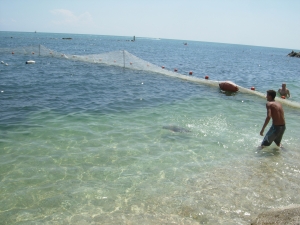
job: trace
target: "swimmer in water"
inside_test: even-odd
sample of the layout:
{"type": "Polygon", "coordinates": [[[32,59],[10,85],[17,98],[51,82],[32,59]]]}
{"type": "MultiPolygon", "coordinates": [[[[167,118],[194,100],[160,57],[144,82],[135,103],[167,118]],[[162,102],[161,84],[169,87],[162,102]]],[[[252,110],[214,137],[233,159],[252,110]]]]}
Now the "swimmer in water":
{"type": "Polygon", "coordinates": [[[282,88],[279,89],[278,92],[282,98],[282,96],[289,98],[291,97],[289,90],[286,88],[286,83],[282,83],[282,88]]]}

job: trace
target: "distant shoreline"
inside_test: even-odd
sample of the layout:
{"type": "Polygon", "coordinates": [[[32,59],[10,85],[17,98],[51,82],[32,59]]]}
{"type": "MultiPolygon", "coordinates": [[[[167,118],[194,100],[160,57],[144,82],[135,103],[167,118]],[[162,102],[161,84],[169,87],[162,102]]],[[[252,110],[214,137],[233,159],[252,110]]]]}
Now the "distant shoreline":
{"type": "MultiPolygon", "coordinates": [[[[256,45],[248,43],[236,43],[224,42],[220,42],[205,40],[185,39],[178,38],[162,37],[158,37],[152,36],[148,37],[142,36],[135,36],[139,39],[153,39],[168,40],[172,40],[188,42],[190,43],[195,42],[200,42],[218,44],[237,45],[241,46],[256,47],[272,48],[281,49],[285,49],[289,50],[294,49],[298,50],[299,46],[298,47],[292,46],[278,46],[260,45],[256,45]]],[[[107,34],[102,34],[82,33],[72,33],[58,32],[32,31],[11,31],[5,30],[7,31],[2,30],[0,33],[17,33],[46,34],[53,34],[58,35],[65,34],[66,36],[77,35],[101,36],[107,37],[112,37],[125,38],[132,37],[132,35],[127,35],[107,34]]]]}

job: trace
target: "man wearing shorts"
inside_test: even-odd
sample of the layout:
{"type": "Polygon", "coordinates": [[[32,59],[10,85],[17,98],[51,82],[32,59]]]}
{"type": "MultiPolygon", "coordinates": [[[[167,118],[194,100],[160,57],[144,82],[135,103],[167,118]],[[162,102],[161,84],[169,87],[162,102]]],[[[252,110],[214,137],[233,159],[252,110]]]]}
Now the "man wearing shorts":
{"type": "Polygon", "coordinates": [[[260,132],[260,135],[263,136],[264,130],[268,124],[271,118],[272,118],[272,125],[267,133],[264,138],[261,144],[261,147],[270,146],[273,141],[275,142],[278,147],[281,147],[281,140],[286,128],[285,126],[285,122],[284,113],[282,106],[279,102],[275,102],[276,91],[272,90],[268,90],[267,93],[267,97],[266,95],[267,101],[268,101],[266,105],[267,111],[267,116],[265,120],[264,124],[260,132]]]}

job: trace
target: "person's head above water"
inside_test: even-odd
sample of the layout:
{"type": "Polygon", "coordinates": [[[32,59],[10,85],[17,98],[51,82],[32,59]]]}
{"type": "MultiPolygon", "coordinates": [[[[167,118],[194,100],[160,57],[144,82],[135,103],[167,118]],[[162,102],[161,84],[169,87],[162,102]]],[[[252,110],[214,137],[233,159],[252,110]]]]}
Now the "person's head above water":
{"type": "Polygon", "coordinates": [[[273,90],[268,90],[267,93],[267,99],[268,101],[273,100],[274,100],[276,96],[276,92],[273,90]],[[268,97],[269,95],[269,99],[268,97]]]}
{"type": "Polygon", "coordinates": [[[286,89],[286,83],[282,83],[282,89],[286,89]]]}

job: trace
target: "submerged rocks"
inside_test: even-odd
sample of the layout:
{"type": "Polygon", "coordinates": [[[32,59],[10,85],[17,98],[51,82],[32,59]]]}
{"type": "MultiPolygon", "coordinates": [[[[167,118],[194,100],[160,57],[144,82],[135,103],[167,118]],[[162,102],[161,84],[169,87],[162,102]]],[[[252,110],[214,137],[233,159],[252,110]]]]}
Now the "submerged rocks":
{"type": "Polygon", "coordinates": [[[283,224],[293,225],[300,224],[300,205],[291,205],[289,206],[275,209],[269,210],[258,215],[256,219],[250,224],[252,225],[259,225],[280,224],[285,225],[283,224]]]}
{"type": "Polygon", "coordinates": [[[298,53],[293,51],[289,53],[288,56],[292,57],[296,57],[300,58],[300,52],[298,52],[298,53]]]}
{"type": "Polygon", "coordinates": [[[163,126],[163,129],[172,130],[170,131],[183,133],[192,132],[189,130],[175,125],[166,125],[168,126],[163,126]]]}

